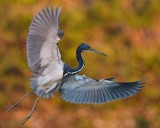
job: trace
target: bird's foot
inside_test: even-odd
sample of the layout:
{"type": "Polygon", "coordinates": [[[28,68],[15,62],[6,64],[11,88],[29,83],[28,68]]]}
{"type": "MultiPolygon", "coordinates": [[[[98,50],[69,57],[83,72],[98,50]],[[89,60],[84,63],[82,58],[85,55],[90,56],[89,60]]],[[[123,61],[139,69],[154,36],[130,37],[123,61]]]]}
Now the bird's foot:
{"type": "Polygon", "coordinates": [[[19,103],[14,103],[16,104],[11,105],[6,108],[8,112],[9,111],[10,111],[19,105],[19,103]]]}
{"type": "Polygon", "coordinates": [[[21,122],[21,126],[22,125],[27,121],[28,121],[31,116],[31,114],[30,114],[21,122]]]}

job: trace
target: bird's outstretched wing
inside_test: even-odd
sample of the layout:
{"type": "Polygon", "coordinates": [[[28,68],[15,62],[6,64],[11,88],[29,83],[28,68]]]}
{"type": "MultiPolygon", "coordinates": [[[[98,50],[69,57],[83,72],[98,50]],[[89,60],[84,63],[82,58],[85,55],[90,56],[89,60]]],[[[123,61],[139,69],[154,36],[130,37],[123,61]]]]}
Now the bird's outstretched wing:
{"type": "Polygon", "coordinates": [[[29,32],[27,40],[27,56],[28,64],[30,68],[35,74],[39,74],[44,75],[42,72],[44,71],[47,66],[48,69],[51,62],[56,62],[57,65],[59,61],[61,64],[61,57],[57,44],[59,40],[63,35],[63,31],[61,30],[59,30],[59,18],[61,10],[61,7],[59,10],[57,7],[53,10],[51,6],[49,9],[47,8],[42,9],[41,11],[37,13],[37,14],[34,18],[30,26],[29,32]]]}
{"type": "Polygon", "coordinates": [[[61,87],[62,97],[65,101],[68,101],[74,103],[97,103],[103,103],[113,101],[113,100],[125,98],[133,95],[139,92],[141,88],[142,81],[138,81],[125,83],[116,82],[112,81],[112,79],[95,80],[87,77],[83,75],[82,76],[78,75],[73,75],[65,78],[63,82],[61,87]]]}

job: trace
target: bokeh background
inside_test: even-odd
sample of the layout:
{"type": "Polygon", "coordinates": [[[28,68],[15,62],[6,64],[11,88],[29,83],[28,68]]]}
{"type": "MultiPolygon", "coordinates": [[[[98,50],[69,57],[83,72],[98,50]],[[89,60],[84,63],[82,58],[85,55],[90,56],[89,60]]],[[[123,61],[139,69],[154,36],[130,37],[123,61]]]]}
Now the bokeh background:
{"type": "Polygon", "coordinates": [[[139,79],[144,79],[146,87],[137,95],[127,99],[115,101],[110,103],[99,105],[86,105],[67,103],[61,99],[59,94],[55,94],[55,97],[51,99],[41,99],[36,108],[31,119],[22,127],[27,128],[160,128],[160,50],[160,0],[124,0],[122,1],[114,0],[34,0],[0,0],[0,109],[0,128],[18,128],[20,123],[30,111],[36,96],[32,94],[17,108],[10,112],[6,112],[5,108],[9,105],[17,101],[30,89],[29,78],[31,76],[31,72],[28,67],[26,57],[26,38],[32,18],[42,7],[51,5],[53,6],[62,6],[63,9],[61,15],[61,28],[64,30],[65,34],[59,45],[63,61],[71,66],[76,67],[77,64],[75,56],[76,47],[82,42],[90,44],[92,47],[105,53],[109,56],[108,59],[93,53],[84,53],[83,56],[86,61],[86,66],[80,74],[84,74],[90,77],[98,79],[110,77],[115,77],[117,81],[133,81],[139,79]]]}

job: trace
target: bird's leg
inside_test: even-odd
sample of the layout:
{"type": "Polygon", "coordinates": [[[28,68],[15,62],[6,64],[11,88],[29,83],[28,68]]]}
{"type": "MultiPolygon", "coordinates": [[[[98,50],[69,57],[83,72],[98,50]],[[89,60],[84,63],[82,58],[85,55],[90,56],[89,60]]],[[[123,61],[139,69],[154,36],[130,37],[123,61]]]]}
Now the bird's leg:
{"type": "Polygon", "coordinates": [[[41,97],[38,97],[35,101],[33,106],[30,112],[26,117],[21,123],[22,126],[32,115],[38,101],[41,97]]]}
{"type": "Polygon", "coordinates": [[[13,104],[8,107],[7,106],[7,111],[9,111],[16,107],[29,95],[34,89],[32,91],[32,89],[26,93],[17,103],[13,104]]]}

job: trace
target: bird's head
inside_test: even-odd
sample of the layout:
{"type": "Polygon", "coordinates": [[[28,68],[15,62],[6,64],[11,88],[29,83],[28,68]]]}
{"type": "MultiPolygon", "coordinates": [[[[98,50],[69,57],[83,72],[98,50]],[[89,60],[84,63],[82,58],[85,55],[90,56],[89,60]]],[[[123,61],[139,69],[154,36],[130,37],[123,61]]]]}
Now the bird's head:
{"type": "Polygon", "coordinates": [[[107,55],[103,53],[92,48],[87,44],[82,43],[82,44],[79,45],[78,49],[82,50],[83,51],[88,51],[97,53],[104,56],[108,56],[107,55]]]}

